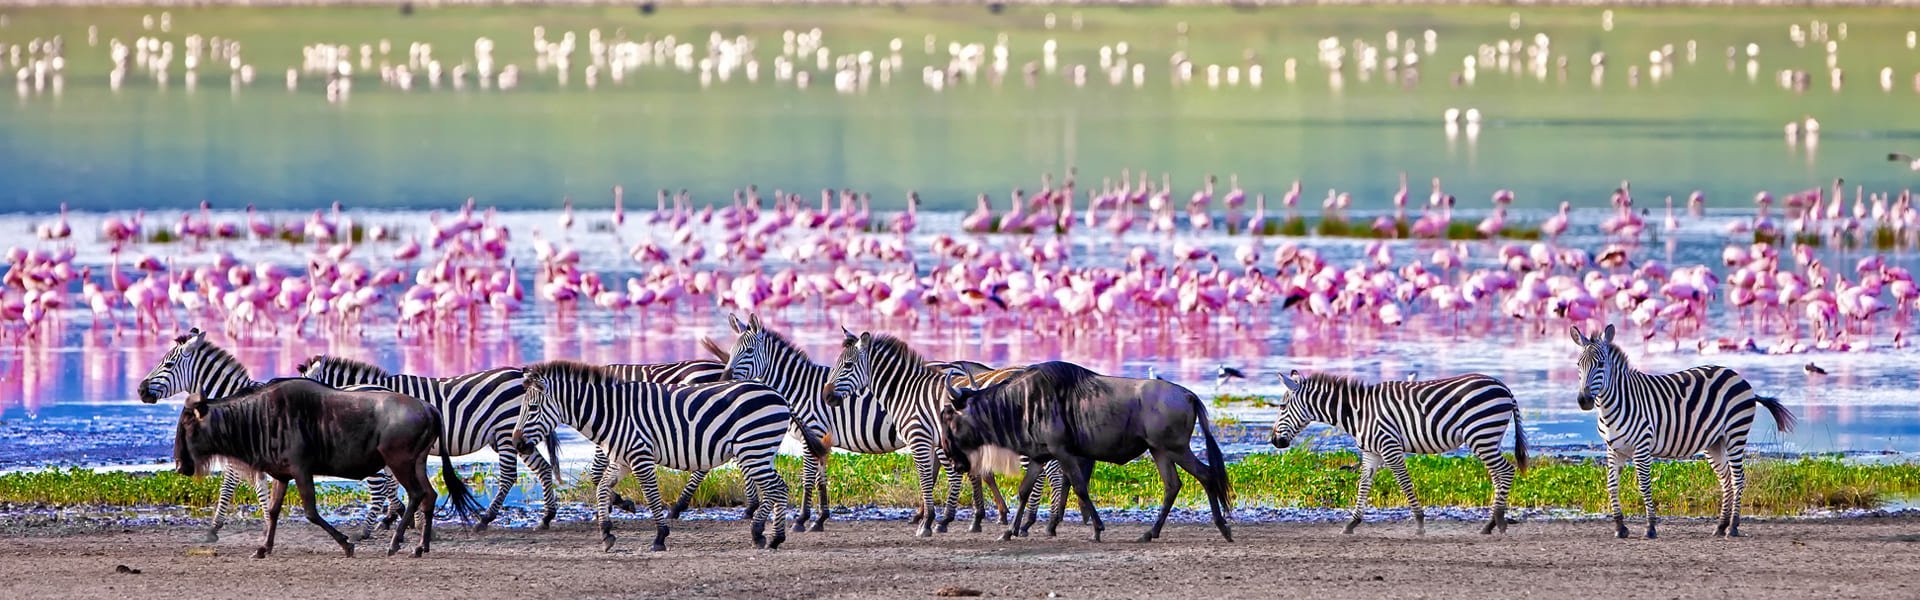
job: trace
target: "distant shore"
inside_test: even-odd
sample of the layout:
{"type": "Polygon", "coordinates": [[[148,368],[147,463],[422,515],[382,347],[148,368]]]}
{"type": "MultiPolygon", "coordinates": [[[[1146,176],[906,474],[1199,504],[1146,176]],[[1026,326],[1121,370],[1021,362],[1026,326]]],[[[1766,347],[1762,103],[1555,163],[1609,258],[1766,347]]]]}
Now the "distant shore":
{"type": "Polygon", "coordinates": [[[415,8],[538,6],[635,6],[657,11],[674,8],[790,5],[811,6],[967,6],[998,7],[1018,6],[1073,8],[1086,7],[1220,7],[1224,8],[1344,6],[1509,6],[1515,8],[1560,7],[1614,7],[1618,8],[1701,7],[1862,8],[1920,7],[1920,0],[1081,0],[1069,1],[1047,0],[12,0],[0,10],[39,7],[151,7],[156,9],[210,7],[322,7],[411,6],[415,8]]]}

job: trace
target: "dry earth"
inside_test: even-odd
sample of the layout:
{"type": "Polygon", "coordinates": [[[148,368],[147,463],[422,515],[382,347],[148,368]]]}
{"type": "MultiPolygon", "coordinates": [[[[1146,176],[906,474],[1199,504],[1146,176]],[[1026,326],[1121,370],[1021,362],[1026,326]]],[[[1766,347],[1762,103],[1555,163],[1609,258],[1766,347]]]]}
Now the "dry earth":
{"type": "Polygon", "coordinates": [[[284,523],[276,554],[263,561],[249,557],[262,536],[256,526],[231,527],[222,543],[198,545],[199,526],[0,525],[0,597],[365,598],[372,587],[408,597],[467,598],[706,597],[929,597],[949,585],[981,591],[986,597],[1153,598],[1453,598],[1920,597],[1920,518],[1751,522],[1743,540],[1714,539],[1703,521],[1669,521],[1660,540],[1615,540],[1604,522],[1539,522],[1514,525],[1508,537],[1481,537],[1467,523],[1437,522],[1426,537],[1415,537],[1404,523],[1373,524],[1350,538],[1329,524],[1244,524],[1236,528],[1237,543],[1226,543],[1208,526],[1172,525],[1160,542],[1133,544],[1141,524],[1114,524],[1105,543],[1091,543],[1085,527],[1064,525],[1061,537],[998,542],[992,534],[943,534],[930,539],[912,539],[904,522],[834,522],[825,534],[798,534],[776,553],[750,549],[745,523],[693,521],[675,526],[668,553],[644,552],[651,533],[625,522],[616,552],[603,554],[595,528],[576,523],[552,531],[498,530],[479,535],[443,526],[434,552],[424,559],[384,557],[381,543],[363,543],[358,557],[347,559],[316,528],[298,519],[284,523]],[[140,573],[116,573],[122,564],[140,573]]]}

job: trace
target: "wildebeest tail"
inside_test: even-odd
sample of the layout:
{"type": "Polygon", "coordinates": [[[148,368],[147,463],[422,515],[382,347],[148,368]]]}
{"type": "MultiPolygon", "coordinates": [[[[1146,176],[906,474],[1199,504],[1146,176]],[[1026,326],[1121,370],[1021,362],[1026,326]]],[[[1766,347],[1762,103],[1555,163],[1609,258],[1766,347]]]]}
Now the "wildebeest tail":
{"type": "Polygon", "coordinates": [[[1767,409],[1775,420],[1778,431],[1783,432],[1792,432],[1798,420],[1777,398],[1760,396],[1755,395],[1755,400],[1767,409]]]}
{"type": "Polygon", "coordinates": [[[1515,447],[1516,465],[1519,472],[1524,474],[1528,467],[1527,445],[1519,408],[1516,404],[1510,425],[1515,437],[1515,447]]]}
{"type": "Polygon", "coordinates": [[[1207,465],[1213,479],[1218,482],[1220,492],[1223,502],[1223,512],[1230,513],[1232,508],[1232,495],[1231,484],[1227,471],[1225,459],[1212,429],[1206,407],[1198,396],[1188,391],[1189,400],[1194,406],[1204,441],[1207,465]]]}
{"type": "Polygon", "coordinates": [[[428,404],[428,410],[434,421],[432,429],[435,433],[435,444],[439,446],[442,463],[442,475],[447,491],[450,506],[464,519],[481,510],[480,504],[453,465],[449,451],[449,444],[445,443],[446,433],[444,418],[438,410],[428,404]]]}

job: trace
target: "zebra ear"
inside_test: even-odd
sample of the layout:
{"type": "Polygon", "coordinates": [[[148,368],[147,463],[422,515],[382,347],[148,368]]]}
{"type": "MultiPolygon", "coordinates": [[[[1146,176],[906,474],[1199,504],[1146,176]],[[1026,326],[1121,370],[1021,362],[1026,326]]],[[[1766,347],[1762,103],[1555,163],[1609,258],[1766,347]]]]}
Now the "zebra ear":
{"type": "Polygon", "coordinates": [[[1605,329],[1601,341],[1603,343],[1611,343],[1614,338],[1615,330],[1614,325],[1608,324],[1605,329]]]}
{"type": "Polygon", "coordinates": [[[1578,326],[1569,326],[1569,332],[1572,339],[1577,345],[1585,346],[1589,342],[1578,326]]]}
{"type": "Polygon", "coordinates": [[[730,327],[736,334],[745,333],[747,329],[746,325],[742,323],[736,314],[730,313],[728,315],[728,323],[730,327]]]}
{"type": "Polygon", "coordinates": [[[1299,374],[1297,370],[1294,370],[1291,377],[1286,373],[1279,374],[1279,378],[1288,391],[1297,391],[1299,386],[1297,378],[1299,374]]]}

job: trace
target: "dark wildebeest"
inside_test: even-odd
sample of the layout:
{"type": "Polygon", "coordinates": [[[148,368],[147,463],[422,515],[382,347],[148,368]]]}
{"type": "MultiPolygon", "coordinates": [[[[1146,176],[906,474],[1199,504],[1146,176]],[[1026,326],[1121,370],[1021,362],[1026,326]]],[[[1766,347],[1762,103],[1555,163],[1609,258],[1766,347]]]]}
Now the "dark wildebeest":
{"type": "MultiPolygon", "coordinates": [[[[247,387],[223,399],[187,401],[178,422],[175,449],[178,472],[189,477],[202,473],[207,462],[217,457],[273,477],[265,542],[254,557],[263,558],[271,552],[289,480],[296,485],[308,520],[326,531],[350,557],[355,547],[316,510],[314,476],[365,479],[385,467],[410,496],[388,552],[392,556],[404,541],[404,533],[423,504],[428,507],[415,557],[428,552],[432,534],[432,512],[436,494],[427,475],[426,457],[442,433],[442,418],[435,409],[410,397],[387,391],[342,391],[305,378],[287,378],[247,387]]],[[[442,453],[443,473],[452,505],[463,516],[478,510],[477,502],[452,466],[450,455],[442,453]]]]}
{"type": "MultiPolygon", "coordinates": [[[[1089,496],[1088,485],[1095,460],[1123,464],[1151,451],[1165,488],[1163,505],[1152,528],[1141,536],[1142,543],[1158,538],[1181,485],[1176,466],[1194,476],[1205,489],[1216,526],[1228,541],[1233,540],[1225,516],[1231,512],[1230,485],[1221,452],[1200,399],[1187,388],[1162,380],[1102,376],[1075,364],[1055,361],[1031,365],[1025,373],[986,389],[958,388],[942,414],[947,451],[958,469],[975,470],[983,455],[1009,453],[1032,459],[1022,481],[1016,517],[1024,514],[1040,471],[1039,466],[1057,459],[1084,512],[1091,517],[1097,542],[1105,528],[1089,496]],[[1202,464],[1189,448],[1196,420],[1203,435],[1208,464],[1202,464]]],[[[1054,532],[1063,515],[1057,510],[1050,517],[1048,532],[1054,532]]],[[[1017,531],[1010,528],[1001,539],[1010,539],[1017,531]]]]}

